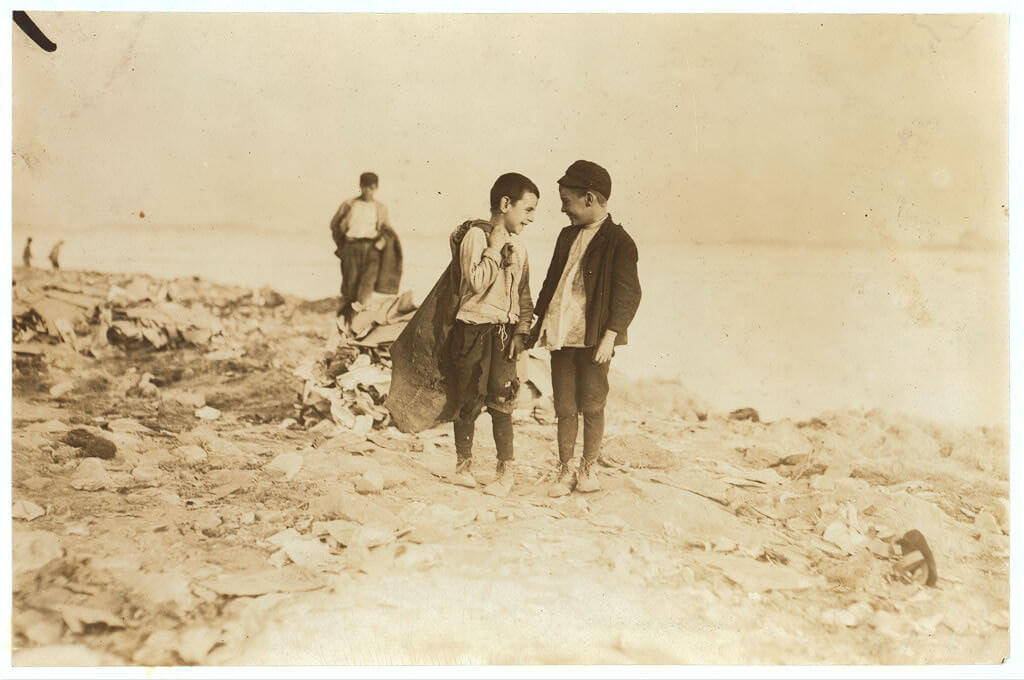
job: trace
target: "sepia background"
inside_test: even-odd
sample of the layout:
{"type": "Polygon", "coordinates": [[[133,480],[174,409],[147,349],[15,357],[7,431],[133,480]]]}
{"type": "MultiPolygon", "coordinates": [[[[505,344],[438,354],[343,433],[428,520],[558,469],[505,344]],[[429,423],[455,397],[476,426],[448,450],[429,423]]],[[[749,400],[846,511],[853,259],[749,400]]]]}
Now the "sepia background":
{"type": "Polygon", "coordinates": [[[618,367],[637,374],[671,375],[716,406],[753,405],[773,416],[805,416],[825,408],[879,406],[971,424],[1007,421],[1007,22],[998,16],[205,15],[40,13],[39,20],[62,40],[58,52],[47,55],[14,30],[13,252],[19,256],[26,234],[36,235],[37,251],[64,237],[66,267],[201,275],[214,280],[269,285],[313,298],[336,293],[339,276],[326,223],[341,200],[356,193],[358,173],[372,169],[410,256],[405,284],[421,298],[446,263],[445,236],[457,222],[486,213],[489,184],[503,171],[521,170],[542,187],[538,218],[526,233],[537,292],[555,236],[567,220],[559,214],[555,181],[573,159],[594,159],[613,175],[612,213],[638,240],[645,299],[618,367]]]}
{"type": "MultiPolygon", "coordinates": [[[[16,664],[36,665],[56,654],[89,664],[804,663],[993,663],[1005,658],[1009,643],[1007,16],[985,15],[451,15],[30,13],[59,49],[47,54],[12,26],[13,224],[15,332],[12,446],[16,664]],[[535,296],[562,226],[555,181],[581,157],[604,165],[613,178],[610,212],[636,238],[644,296],[627,345],[616,352],[599,494],[546,497],[554,465],[554,428],[537,408],[516,414],[517,486],[504,500],[453,487],[450,427],[404,436],[381,419],[360,434],[334,414],[334,401],[310,399],[311,370],[353,348],[337,344],[333,299],[341,279],[327,224],[341,201],[356,194],[359,173],[374,170],[405,251],[404,287],[421,301],[449,260],[447,235],[463,219],[486,216],[488,190],[499,173],[522,171],[542,189],[537,218],[525,232],[535,296]],[[190,312],[215,314],[218,333],[177,345],[130,344],[95,314],[75,343],[35,318],[40,292],[122,317],[187,304],[190,312]],[[886,540],[911,529],[925,533],[938,561],[938,590],[895,577],[886,540]],[[72,426],[117,441],[117,456],[102,462],[66,442],[72,426]],[[61,239],[63,272],[47,272],[46,254],[61,239]],[[34,239],[35,270],[19,266],[28,236],[34,239]]],[[[477,427],[480,468],[493,464],[488,428],[477,427]]],[[[371,372],[390,371],[386,353],[363,348],[371,372]]]]}

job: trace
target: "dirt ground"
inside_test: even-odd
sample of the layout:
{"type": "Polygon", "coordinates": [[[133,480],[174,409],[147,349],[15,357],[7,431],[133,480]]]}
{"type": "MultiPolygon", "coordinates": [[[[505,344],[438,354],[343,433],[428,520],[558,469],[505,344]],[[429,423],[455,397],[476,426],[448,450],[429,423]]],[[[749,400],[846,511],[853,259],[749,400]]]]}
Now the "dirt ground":
{"type": "MultiPolygon", "coordinates": [[[[455,455],[448,427],[410,436],[389,428],[359,435],[326,421],[308,430],[295,423],[302,384],[291,372],[306,358],[321,354],[334,318],[330,306],[289,302],[252,311],[226,331],[237,352],[227,359],[195,347],[133,350],[98,360],[51,341],[37,341],[13,357],[12,487],[14,506],[13,661],[14,665],[489,664],[834,664],[999,663],[1009,651],[1008,451],[1006,433],[993,428],[955,429],[877,411],[824,413],[808,422],[757,422],[750,414],[698,413],[614,377],[599,492],[550,499],[546,492],[555,468],[554,426],[523,415],[516,425],[517,482],[506,499],[449,484],[455,455]],[[896,578],[888,537],[919,529],[935,554],[939,579],[933,587],[896,578]],[[66,443],[74,430],[114,443],[113,458],[83,457],[84,449],[66,443]],[[195,394],[220,415],[200,417],[195,394]],[[137,390],[144,372],[154,389],[137,390]]],[[[475,471],[482,483],[494,477],[494,450],[486,415],[478,422],[475,471]]]]}

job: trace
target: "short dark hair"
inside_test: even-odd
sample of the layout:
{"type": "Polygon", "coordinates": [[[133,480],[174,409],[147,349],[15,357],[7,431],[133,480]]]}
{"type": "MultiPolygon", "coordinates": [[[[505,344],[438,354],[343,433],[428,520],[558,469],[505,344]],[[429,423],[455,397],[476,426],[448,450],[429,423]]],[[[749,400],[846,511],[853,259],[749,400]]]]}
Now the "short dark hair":
{"type": "Polygon", "coordinates": [[[582,198],[589,192],[595,197],[599,205],[604,206],[607,204],[607,198],[600,192],[596,190],[570,186],[563,184],[562,187],[571,192],[576,196],[582,198]]]}
{"type": "Polygon", "coordinates": [[[498,209],[502,197],[507,196],[514,203],[521,199],[525,193],[532,193],[539,198],[540,194],[539,189],[533,181],[521,174],[512,172],[503,174],[497,178],[490,192],[490,208],[494,210],[498,209]]]}
{"type": "Polygon", "coordinates": [[[365,172],[360,175],[359,182],[360,188],[365,187],[374,186],[379,184],[379,180],[377,175],[372,172],[365,172]]]}

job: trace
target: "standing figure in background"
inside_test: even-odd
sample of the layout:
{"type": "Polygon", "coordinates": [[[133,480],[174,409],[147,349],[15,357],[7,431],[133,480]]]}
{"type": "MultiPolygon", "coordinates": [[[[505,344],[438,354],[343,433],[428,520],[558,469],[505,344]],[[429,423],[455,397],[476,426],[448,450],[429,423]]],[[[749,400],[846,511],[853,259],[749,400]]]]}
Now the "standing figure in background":
{"type": "Polygon", "coordinates": [[[23,265],[26,267],[31,267],[32,253],[31,247],[32,245],[32,237],[28,237],[25,247],[23,251],[23,265]]]}
{"type": "MultiPolygon", "coordinates": [[[[332,237],[336,246],[335,254],[339,257],[342,278],[341,289],[341,298],[338,315],[351,318],[354,304],[358,303],[356,309],[364,307],[376,289],[380,292],[397,291],[399,282],[395,278],[395,258],[388,257],[389,248],[397,248],[397,236],[390,223],[386,206],[374,198],[378,185],[378,176],[370,171],[360,174],[360,195],[342,202],[330,223],[332,237]],[[385,262],[387,271],[382,271],[382,258],[385,262]],[[384,283],[378,279],[388,279],[384,283]]],[[[397,276],[400,277],[401,260],[399,251],[397,276]]]]}
{"type": "Polygon", "coordinates": [[[54,270],[60,270],[59,260],[60,256],[60,251],[64,243],[64,240],[59,240],[52,248],[49,254],[49,259],[54,270]]]}

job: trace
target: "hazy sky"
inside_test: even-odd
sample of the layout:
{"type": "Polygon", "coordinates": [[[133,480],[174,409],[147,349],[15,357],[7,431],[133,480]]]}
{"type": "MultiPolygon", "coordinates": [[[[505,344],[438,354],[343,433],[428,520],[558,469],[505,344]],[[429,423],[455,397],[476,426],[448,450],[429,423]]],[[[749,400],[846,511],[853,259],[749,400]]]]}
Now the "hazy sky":
{"type": "Polygon", "coordinates": [[[543,190],[538,225],[561,227],[555,181],[576,158],[595,159],[612,173],[612,213],[642,238],[677,233],[683,238],[780,238],[802,240],[952,240],[969,228],[1000,242],[1006,240],[1007,28],[1006,18],[965,16],[693,15],[643,16],[65,14],[33,12],[32,16],[59,49],[45,54],[13,25],[13,221],[65,225],[69,231],[106,223],[230,223],[321,233],[339,201],[355,193],[360,171],[375,170],[397,227],[441,234],[463,218],[485,214],[488,187],[499,173],[516,169],[534,178],[543,190]]]}

